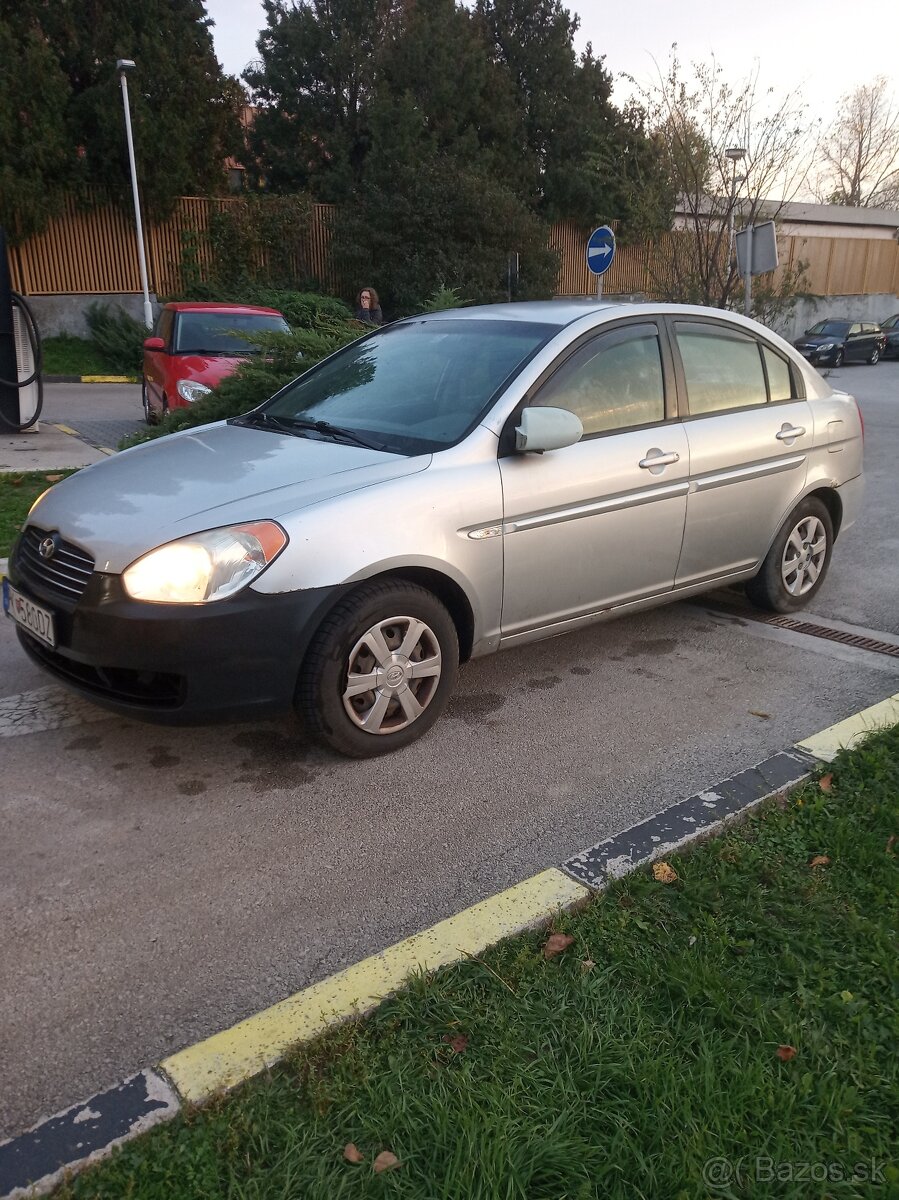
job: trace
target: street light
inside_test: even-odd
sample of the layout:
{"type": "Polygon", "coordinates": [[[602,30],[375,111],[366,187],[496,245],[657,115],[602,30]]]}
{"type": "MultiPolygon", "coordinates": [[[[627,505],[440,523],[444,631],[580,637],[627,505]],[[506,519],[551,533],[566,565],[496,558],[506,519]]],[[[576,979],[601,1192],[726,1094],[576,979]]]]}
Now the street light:
{"type": "Polygon", "coordinates": [[[136,67],[134,60],[118,59],[115,66],[119,72],[124,112],[126,136],[129,159],[135,216],[138,250],[139,267],[144,300],[144,321],[149,330],[153,325],[153,314],[149,296],[148,281],[135,159],[126,73],[136,67]]]}
{"type": "MultiPolygon", "coordinates": [[[[732,267],[734,252],[734,213],[736,198],[736,189],[738,180],[737,171],[737,163],[746,158],[747,150],[742,147],[731,147],[725,149],[725,157],[733,163],[733,174],[729,208],[729,263],[732,267]]],[[[746,177],[741,175],[738,182],[743,182],[746,177]]]]}

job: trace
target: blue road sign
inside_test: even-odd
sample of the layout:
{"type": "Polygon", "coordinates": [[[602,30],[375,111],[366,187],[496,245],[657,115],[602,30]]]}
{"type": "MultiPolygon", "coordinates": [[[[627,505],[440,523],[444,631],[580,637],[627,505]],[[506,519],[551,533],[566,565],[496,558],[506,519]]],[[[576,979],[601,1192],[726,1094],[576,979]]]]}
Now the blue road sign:
{"type": "Polygon", "coordinates": [[[615,233],[609,226],[603,226],[593,231],[588,241],[586,254],[588,268],[594,275],[601,276],[608,270],[612,263],[615,253],[615,233]]]}

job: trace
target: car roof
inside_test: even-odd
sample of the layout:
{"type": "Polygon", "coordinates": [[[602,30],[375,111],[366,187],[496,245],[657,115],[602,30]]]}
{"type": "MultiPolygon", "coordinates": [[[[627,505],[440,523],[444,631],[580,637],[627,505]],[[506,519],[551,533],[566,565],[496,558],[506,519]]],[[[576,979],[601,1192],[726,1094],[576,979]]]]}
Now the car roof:
{"type": "Polygon", "coordinates": [[[283,316],[278,310],[272,308],[260,306],[213,302],[170,302],[162,306],[166,309],[177,312],[224,312],[251,315],[255,314],[283,316]]]}

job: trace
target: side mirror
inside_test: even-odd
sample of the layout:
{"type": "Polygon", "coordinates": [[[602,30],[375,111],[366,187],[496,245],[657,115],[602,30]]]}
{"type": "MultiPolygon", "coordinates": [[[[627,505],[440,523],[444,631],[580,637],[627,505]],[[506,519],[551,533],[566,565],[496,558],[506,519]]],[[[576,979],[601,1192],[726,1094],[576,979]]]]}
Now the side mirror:
{"type": "Polygon", "coordinates": [[[583,435],[583,427],[579,418],[568,410],[552,407],[526,407],[522,412],[520,422],[516,429],[516,450],[521,453],[534,452],[538,453],[563,448],[577,443],[583,435]]]}
{"type": "Polygon", "coordinates": [[[165,340],[159,337],[153,336],[145,339],[143,343],[144,349],[150,351],[164,351],[166,347],[165,340]]]}

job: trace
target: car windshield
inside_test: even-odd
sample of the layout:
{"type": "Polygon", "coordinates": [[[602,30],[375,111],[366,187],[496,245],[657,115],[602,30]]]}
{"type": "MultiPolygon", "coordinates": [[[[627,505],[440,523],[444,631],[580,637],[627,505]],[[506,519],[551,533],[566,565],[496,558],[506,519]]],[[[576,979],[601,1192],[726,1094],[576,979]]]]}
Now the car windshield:
{"type": "Polygon", "coordinates": [[[893,329],[899,322],[899,315],[895,315],[888,318],[881,323],[881,329],[893,329]]]}
{"type": "Polygon", "coordinates": [[[323,421],[353,432],[390,451],[406,454],[426,453],[450,447],[468,433],[487,410],[493,397],[561,327],[555,325],[496,320],[430,318],[396,325],[353,344],[302,376],[265,407],[266,415],[288,421],[297,419],[323,421]]]}
{"type": "Polygon", "coordinates": [[[284,318],[274,314],[255,314],[228,312],[185,311],[179,314],[174,353],[198,353],[228,356],[259,352],[259,347],[252,342],[252,335],[259,333],[288,332],[289,328],[284,318]]]}
{"type": "Polygon", "coordinates": [[[845,336],[850,327],[850,322],[846,321],[831,321],[820,321],[808,330],[809,335],[845,336]]]}

